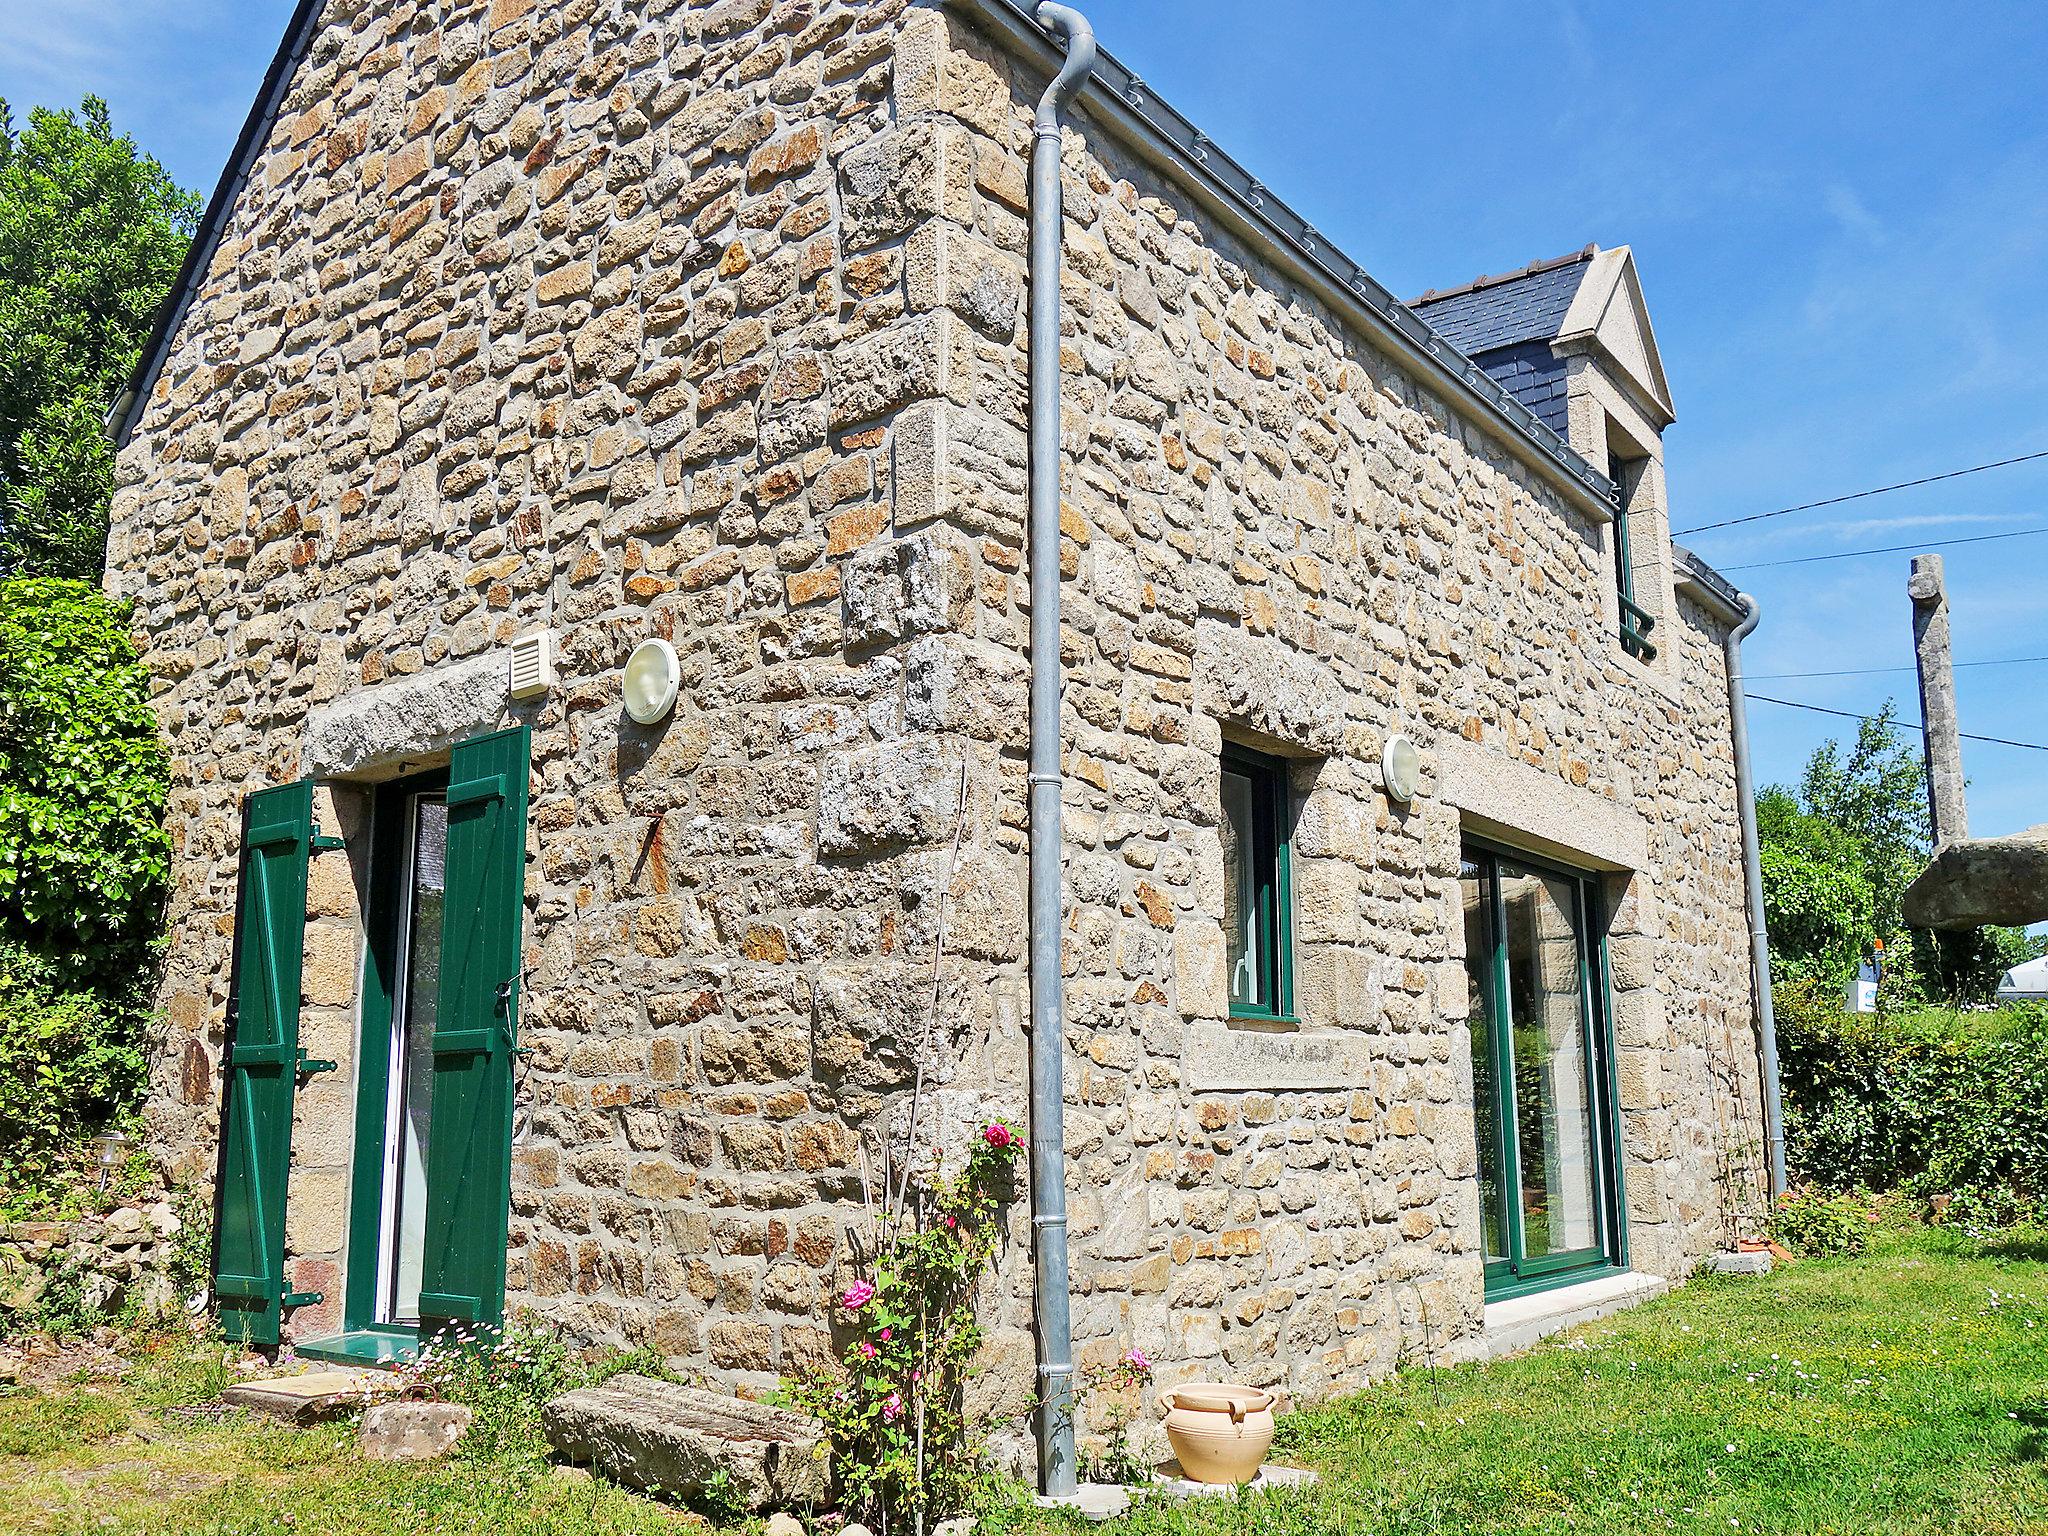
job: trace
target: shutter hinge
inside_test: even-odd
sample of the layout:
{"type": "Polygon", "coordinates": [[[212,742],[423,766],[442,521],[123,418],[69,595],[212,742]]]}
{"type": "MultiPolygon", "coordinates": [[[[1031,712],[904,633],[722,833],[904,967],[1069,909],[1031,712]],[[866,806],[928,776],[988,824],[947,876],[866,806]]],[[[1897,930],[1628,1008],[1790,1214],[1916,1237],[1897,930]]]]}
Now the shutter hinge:
{"type": "Polygon", "coordinates": [[[333,1060],[310,1058],[302,1047],[298,1052],[297,1073],[302,1077],[306,1077],[337,1070],[337,1063],[333,1060]]]}
{"type": "Polygon", "coordinates": [[[508,1013],[512,995],[513,982],[509,979],[500,982],[495,991],[496,1011],[502,1014],[508,1013]]]}
{"type": "Polygon", "coordinates": [[[287,1291],[280,1297],[280,1308],[289,1308],[317,1304],[324,1300],[324,1293],[317,1291],[287,1291]]]}
{"type": "Polygon", "coordinates": [[[345,839],[339,836],[321,833],[316,830],[311,837],[311,846],[314,851],[335,850],[344,849],[346,845],[345,839]]]}

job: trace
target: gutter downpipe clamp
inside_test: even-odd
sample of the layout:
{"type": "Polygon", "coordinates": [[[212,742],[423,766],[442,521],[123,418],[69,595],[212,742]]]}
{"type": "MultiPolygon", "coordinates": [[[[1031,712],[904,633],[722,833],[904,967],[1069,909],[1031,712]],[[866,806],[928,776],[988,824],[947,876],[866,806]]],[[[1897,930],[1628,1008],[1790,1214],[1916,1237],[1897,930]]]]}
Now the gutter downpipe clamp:
{"type": "Polygon", "coordinates": [[[1029,576],[1031,593],[1029,799],[1030,1176],[1034,1213],[1034,1311],[1038,1336],[1038,1446],[1040,1491],[1054,1499],[1077,1491],[1063,1123],[1064,1021],[1061,956],[1062,916],[1060,570],[1060,277],[1062,222],[1060,170],[1062,114],[1093,70],[1096,50],[1092,29],[1079,11],[1048,0],[1036,7],[1037,24],[1066,46],[1063,64],[1037,104],[1031,166],[1029,360],[1029,576]]]}

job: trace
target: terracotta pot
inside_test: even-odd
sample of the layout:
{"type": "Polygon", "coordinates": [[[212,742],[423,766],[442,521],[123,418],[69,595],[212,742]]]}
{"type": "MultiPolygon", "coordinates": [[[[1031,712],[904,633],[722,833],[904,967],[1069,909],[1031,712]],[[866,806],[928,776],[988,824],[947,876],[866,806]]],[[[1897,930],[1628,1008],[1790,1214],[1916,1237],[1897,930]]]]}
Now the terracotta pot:
{"type": "Polygon", "coordinates": [[[1218,1484],[1243,1484],[1254,1479],[1275,1435],[1274,1395],[1262,1390],[1235,1384],[1192,1383],[1166,1390],[1158,1400],[1167,1410],[1163,1428],[1186,1477],[1195,1482],[1218,1484]]]}

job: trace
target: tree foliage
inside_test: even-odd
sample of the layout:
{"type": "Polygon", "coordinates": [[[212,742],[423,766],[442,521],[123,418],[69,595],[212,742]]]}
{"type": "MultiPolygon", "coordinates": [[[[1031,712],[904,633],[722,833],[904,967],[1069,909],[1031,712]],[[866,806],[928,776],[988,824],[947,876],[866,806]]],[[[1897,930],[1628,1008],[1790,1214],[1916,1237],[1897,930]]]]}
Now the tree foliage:
{"type": "Polygon", "coordinates": [[[174,283],[199,215],[199,199],[175,185],[159,163],[111,128],[105,101],[88,95],[78,113],[35,108],[20,131],[0,99],[0,572],[96,579],[103,565],[113,458],[102,422],[135,364],[156,311],[174,283]]]}
{"type": "Polygon", "coordinates": [[[161,824],[169,775],[144,672],[119,607],[84,582],[32,578],[0,581],[0,938],[53,961],[67,986],[95,987],[112,997],[130,994],[157,933],[168,870],[169,840],[161,824]]]}
{"type": "Polygon", "coordinates": [[[2040,946],[2018,930],[1988,928],[1971,933],[1938,935],[1905,927],[1899,910],[1903,891],[1928,864],[1932,841],[1923,756],[1895,731],[1896,707],[1889,700],[1877,716],[1862,722],[1852,747],[1830,740],[1811,755],[1796,790],[1772,785],[1757,797],[1759,848],[1774,975],[1780,981],[1811,982],[1824,990],[1841,989],[1876,942],[1886,949],[1886,996],[1901,1003],[1937,998],[1984,1001],[2006,970],[2040,952],[2040,946]]]}

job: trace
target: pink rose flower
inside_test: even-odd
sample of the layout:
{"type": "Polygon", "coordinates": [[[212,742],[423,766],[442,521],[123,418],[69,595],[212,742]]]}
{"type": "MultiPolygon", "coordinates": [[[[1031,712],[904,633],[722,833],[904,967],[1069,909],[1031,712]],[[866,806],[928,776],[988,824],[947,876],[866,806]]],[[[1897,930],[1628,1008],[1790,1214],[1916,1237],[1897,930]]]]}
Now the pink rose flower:
{"type": "Polygon", "coordinates": [[[871,1283],[864,1280],[857,1280],[844,1290],[842,1297],[843,1304],[850,1310],[857,1311],[876,1296],[876,1288],[871,1283]]]}
{"type": "Polygon", "coordinates": [[[862,1340],[859,1346],[860,1355],[865,1360],[871,1361],[876,1357],[878,1352],[873,1344],[862,1340]]]}
{"type": "Polygon", "coordinates": [[[900,1393],[892,1392],[883,1405],[883,1416],[886,1421],[893,1422],[902,1415],[904,1405],[900,1393]]]}
{"type": "Polygon", "coordinates": [[[892,1327],[885,1327],[880,1330],[879,1337],[885,1342],[889,1341],[892,1337],[892,1327]]]}
{"type": "Polygon", "coordinates": [[[1007,1148],[1016,1141],[1015,1134],[1005,1125],[1000,1122],[992,1122],[985,1127],[982,1134],[985,1142],[991,1147],[997,1149],[1007,1148]]]}

